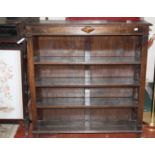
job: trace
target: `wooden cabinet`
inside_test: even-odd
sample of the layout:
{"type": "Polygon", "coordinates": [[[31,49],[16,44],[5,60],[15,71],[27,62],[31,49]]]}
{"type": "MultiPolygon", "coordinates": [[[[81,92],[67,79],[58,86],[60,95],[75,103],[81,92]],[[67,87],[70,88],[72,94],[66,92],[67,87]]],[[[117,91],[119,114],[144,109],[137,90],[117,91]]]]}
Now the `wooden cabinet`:
{"type": "Polygon", "coordinates": [[[143,105],[144,100],[145,78],[146,69],[147,49],[148,32],[150,24],[143,21],[127,23],[125,22],[101,22],[81,21],[76,22],[66,21],[55,21],[51,22],[43,22],[33,23],[26,26],[26,33],[28,41],[28,60],[29,80],[31,96],[31,113],[33,125],[33,133],[133,133],[137,134],[141,132],[142,127],[143,105]]]}

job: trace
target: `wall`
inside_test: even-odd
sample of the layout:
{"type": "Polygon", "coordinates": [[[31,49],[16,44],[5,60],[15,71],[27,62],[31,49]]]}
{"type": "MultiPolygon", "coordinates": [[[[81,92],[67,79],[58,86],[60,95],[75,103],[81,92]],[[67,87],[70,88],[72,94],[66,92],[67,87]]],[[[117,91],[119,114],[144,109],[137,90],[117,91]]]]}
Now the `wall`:
{"type": "MultiPolygon", "coordinates": [[[[153,46],[149,49],[148,53],[147,64],[147,71],[146,78],[146,82],[153,82],[154,69],[155,59],[155,40],[153,46]]],[[[150,38],[154,33],[155,35],[155,17],[146,17],[143,19],[153,24],[154,25],[150,27],[152,31],[150,31],[150,38]]]]}

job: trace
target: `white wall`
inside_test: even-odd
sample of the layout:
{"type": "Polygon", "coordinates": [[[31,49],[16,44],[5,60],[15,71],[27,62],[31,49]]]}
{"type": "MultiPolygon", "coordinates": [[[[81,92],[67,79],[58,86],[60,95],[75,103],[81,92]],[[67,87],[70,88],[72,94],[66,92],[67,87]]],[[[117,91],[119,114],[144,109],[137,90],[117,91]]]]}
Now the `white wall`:
{"type": "MultiPolygon", "coordinates": [[[[154,64],[155,60],[155,40],[154,43],[150,49],[149,49],[148,53],[147,66],[146,81],[147,82],[153,82],[154,68],[154,66],[155,62],[154,64]]],[[[143,19],[153,24],[154,25],[150,27],[152,31],[150,31],[150,38],[154,33],[155,35],[155,17],[146,17],[143,19]]]]}

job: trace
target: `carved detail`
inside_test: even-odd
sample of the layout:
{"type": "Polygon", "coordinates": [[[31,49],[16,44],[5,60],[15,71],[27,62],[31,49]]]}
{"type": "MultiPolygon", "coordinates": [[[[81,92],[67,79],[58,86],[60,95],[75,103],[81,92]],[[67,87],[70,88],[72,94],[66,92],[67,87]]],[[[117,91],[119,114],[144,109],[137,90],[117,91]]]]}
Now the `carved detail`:
{"type": "Polygon", "coordinates": [[[83,31],[87,33],[89,33],[95,30],[94,28],[90,26],[85,26],[87,27],[82,28],[82,32],[83,31]]]}

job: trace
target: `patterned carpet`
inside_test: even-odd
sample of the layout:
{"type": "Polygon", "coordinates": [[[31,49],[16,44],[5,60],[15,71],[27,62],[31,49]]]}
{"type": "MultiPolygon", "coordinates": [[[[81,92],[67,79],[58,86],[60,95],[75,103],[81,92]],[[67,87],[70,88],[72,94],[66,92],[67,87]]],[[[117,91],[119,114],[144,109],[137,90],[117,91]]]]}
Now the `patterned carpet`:
{"type": "Polygon", "coordinates": [[[151,119],[151,112],[144,112],[143,115],[143,122],[148,123],[150,123],[151,119]]]}
{"type": "Polygon", "coordinates": [[[17,131],[19,125],[7,124],[0,124],[0,138],[13,138],[15,135],[17,131]]]}

